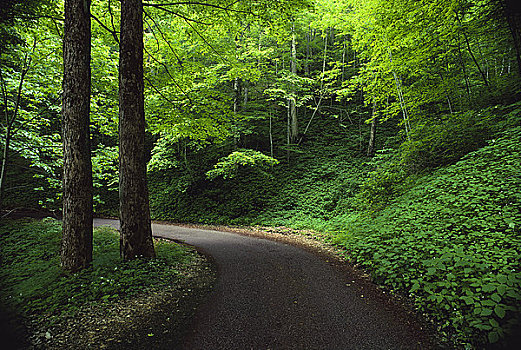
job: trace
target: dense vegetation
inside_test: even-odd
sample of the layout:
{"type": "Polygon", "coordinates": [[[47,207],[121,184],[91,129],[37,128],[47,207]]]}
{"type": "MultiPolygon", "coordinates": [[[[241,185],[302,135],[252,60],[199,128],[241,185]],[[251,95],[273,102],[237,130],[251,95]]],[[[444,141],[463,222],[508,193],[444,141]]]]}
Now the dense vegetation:
{"type": "MultiPolygon", "coordinates": [[[[345,248],[347,258],[370,271],[376,282],[412,298],[417,308],[429,317],[447,340],[461,346],[476,347],[504,343],[520,322],[521,245],[520,134],[521,108],[521,18],[512,1],[500,0],[412,1],[352,0],[278,1],[276,10],[262,2],[207,1],[203,3],[170,5],[158,0],[145,6],[145,97],[146,101],[148,174],[152,217],[158,219],[219,224],[266,225],[311,229],[324,232],[331,242],[345,248]]],[[[61,147],[59,105],[61,84],[60,1],[34,1],[48,17],[25,19],[15,14],[0,29],[12,38],[2,51],[0,65],[4,116],[3,145],[11,132],[3,207],[38,207],[56,211],[60,207],[61,147]]],[[[107,0],[92,2],[93,19],[91,129],[96,213],[118,214],[117,82],[119,3],[107,0]]]]}
{"type": "Polygon", "coordinates": [[[119,256],[119,237],[113,229],[102,227],[95,230],[94,237],[94,262],[92,267],[79,273],[64,276],[60,267],[59,251],[62,230],[60,222],[50,219],[40,221],[28,220],[5,220],[0,225],[0,253],[2,260],[0,299],[2,326],[8,328],[2,330],[7,345],[24,344],[24,332],[13,327],[16,322],[6,321],[4,317],[9,316],[17,319],[31,317],[46,320],[47,327],[51,327],[53,322],[57,322],[61,316],[72,315],[85,306],[113,302],[123,302],[129,298],[174,286],[187,277],[182,273],[188,265],[192,264],[196,253],[175,243],[164,241],[155,242],[159,258],[152,260],[138,260],[122,262],[119,256]]]}

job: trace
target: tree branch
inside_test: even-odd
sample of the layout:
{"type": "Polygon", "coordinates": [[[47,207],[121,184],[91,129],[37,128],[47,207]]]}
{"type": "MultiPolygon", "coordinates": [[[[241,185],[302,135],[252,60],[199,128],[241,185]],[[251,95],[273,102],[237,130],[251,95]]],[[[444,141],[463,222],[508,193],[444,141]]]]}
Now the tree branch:
{"type": "Polygon", "coordinates": [[[145,16],[146,16],[150,18],[154,24],[161,35],[161,36],[170,49],[170,50],[172,53],[176,58],[181,66],[182,68],[182,62],[181,60],[175,51],[172,47],[169,41],[166,37],[164,33],[161,29],[161,25],[160,27],[157,22],[145,11],[144,10],[145,16]]]}
{"type": "Polygon", "coordinates": [[[177,108],[180,106],[164,95],[146,76],[144,76],[144,78],[151,87],[166,101],[177,108]]]}
{"type": "Polygon", "coordinates": [[[235,1],[224,7],[224,6],[217,5],[213,4],[205,3],[194,1],[184,1],[182,2],[166,3],[156,4],[147,2],[143,2],[143,6],[159,7],[166,6],[189,5],[193,5],[210,7],[226,11],[228,11],[248,14],[252,12],[241,10],[231,9],[230,7],[234,5],[240,1],[235,1]]]}
{"type": "Polygon", "coordinates": [[[204,37],[192,24],[187,21],[186,22],[194,31],[203,41],[203,42],[211,48],[211,50],[215,52],[223,62],[227,62],[226,61],[218,51],[207,41],[204,37]]]}
{"type": "Polygon", "coordinates": [[[91,12],[91,17],[104,29],[110,33],[111,33],[115,41],[119,44],[119,39],[117,36],[117,32],[112,30],[109,28],[103,23],[93,14],[91,12]]]}
{"type": "MultiPolygon", "coordinates": [[[[193,105],[193,102],[188,95],[181,87],[177,82],[176,80],[171,74],[169,70],[167,65],[165,63],[161,62],[147,51],[145,47],[144,48],[145,52],[155,61],[164,67],[166,71],[168,76],[171,78],[174,83],[179,89],[190,101],[193,105]]],[[[147,80],[155,90],[159,92],[162,97],[164,96],[151,84],[149,80],[147,80]]],[[[169,99],[164,98],[167,100],[169,99]]]]}
{"type": "Polygon", "coordinates": [[[208,26],[212,24],[210,23],[206,23],[196,20],[189,18],[175,11],[168,9],[164,8],[160,5],[152,5],[152,4],[148,6],[150,6],[161,10],[179,17],[183,19],[188,22],[189,21],[204,25],[208,26]]]}

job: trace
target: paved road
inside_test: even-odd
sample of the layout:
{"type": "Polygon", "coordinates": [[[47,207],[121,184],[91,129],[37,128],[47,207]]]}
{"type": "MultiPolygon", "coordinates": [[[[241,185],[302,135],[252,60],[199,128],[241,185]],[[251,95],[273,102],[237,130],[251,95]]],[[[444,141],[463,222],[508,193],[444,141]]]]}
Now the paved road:
{"type": "MultiPolygon", "coordinates": [[[[375,291],[353,276],[332,265],[323,259],[298,247],[269,240],[225,232],[196,229],[153,223],[153,236],[179,240],[196,247],[213,257],[218,269],[218,279],[214,290],[204,304],[198,309],[183,345],[185,349],[421,349],[431,348],[429,337],[401,307],[380,297],[371,298],[375,291]]],[[[96,226],[104,225],[119,226],[116,220],[95,219],[96,226]]]]}

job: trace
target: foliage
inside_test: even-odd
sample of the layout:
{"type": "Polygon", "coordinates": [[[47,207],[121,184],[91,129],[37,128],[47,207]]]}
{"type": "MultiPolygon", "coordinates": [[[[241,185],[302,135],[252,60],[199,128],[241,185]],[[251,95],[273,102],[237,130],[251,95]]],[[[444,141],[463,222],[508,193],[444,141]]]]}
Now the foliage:
{"type": "Polygon", "coordinates": [[[259,172],[264,175],[268,176],[269,175],[266,171],[279,163],[279,161],[260,152],[249,149],[240,149],[233,152],[227,156],[220,159],[214,166],[214,168],[206,173],[207,178],[214,179],[219,176],[223,176],[223,179],[233,178],[238,175],[239,168],[247,167],[259,172]]]}
{"type": "Polygon", "coordinates": [[[512,327],[519,324],[521,275],[519,260],[521,249],[520,233],[521,217],[520,177],[519,172],[521,153],[521,127],[508,131],[485,147],[466,156],[462,160],[419,181],[417,185],[395,200],[373,218],[358,214],[351,218],[351,222],[335,238],[336,242],[346,247],[352,260],[371,271],[376,281],[394,290],[411,295],[416,301],[417,308],[432,317],[443,333],[457,343],[471,342],[474,346],[496,342],[511,331],[512,327]]]}
{"type": "Polygon", "coordinates": [[[151,260],[136,260],[129,262],[122,262],[119,256],[119,236],[111,229],[104,227],[94,230],[94,262],[92,267],[74,275],[63,276],[60,269],[59,252],[61,233],[61,224],[53,220],[47,219],[42,221],[24,220],[3,220],[0,229],[2,270],[1,274],[2,286],[0,294],[2,305],[16,308],[27,314],[45,315],[73,312],[85,304],[107,302],[136,295],[152,288],[167,287],[181,278],[180,271],[191,262],[191,255],[185,248],[169,242],[161,241],[156,243],[158,258],[151,260]]]}

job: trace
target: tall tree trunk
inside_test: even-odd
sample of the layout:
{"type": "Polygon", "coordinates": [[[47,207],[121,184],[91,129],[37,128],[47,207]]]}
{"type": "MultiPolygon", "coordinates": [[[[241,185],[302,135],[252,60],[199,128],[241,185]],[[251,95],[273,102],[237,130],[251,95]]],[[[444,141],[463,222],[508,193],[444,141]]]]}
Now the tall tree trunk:
{"type": "Polygon", "coordinates": [[[470,97],[471,93],[469,80],[468,75],[466,69],[466,65],[463,59],[463,54],[462,56],[461,48],[459,40],[459,35],[458,38],[458,51],[460,62],[464,76],[464,78],[466,86],[467,97],[470,102],[470,97]]]}
{"type": "Polygon", "coordinates": [[[511,36],[513,41],[518,69],[518,73],[521,78],[521,27],[521,15],[519,9],[516,10],[516,2],[511,0],[509,1],[502,0],[501,5],[503,9],[505,18],[508,25],[511,36]]]}
{"type": "Polygon", "coordinates": [[[308,77],[310,76],[309,59],[310,61],[310,36],[311,38],[310,29],[308,25],[308,32],[306,32],[306,56],[304,68],[305,76],[308,77]]]}
{"type": "MultiPolygon", "coordinates": [[[[406,105],[401,87],[401,82],[393,68],[392,72],[394,78],[400,105],[401,106],[405,129],[407,139],[410,140],[410,133],[411,129],[408,112],[407,111],[406,105]]],[[[387,51],[388,49],[389,58],[392,65],[393,61],[391,49],[388,46],[387,51]]]]}
{"type": "MultiPolygon", "coordinates": [[[[298,136],[298,122],[296,104],[296,89],[293,85],[292,91],[292,96],[289,100],[290,122],[291,126],[290,131],[290,142],[293,144],[297,142],[298,136]]],[[[297,73],[296,64],[297,66],[296,57],[296,35],[294,29],[294,25],[292,29],[291,51],[291,55],[290,66],[291,72],[295,77],[297,73]]]]}
{"type": "Polygon", "coordinates": [[[482,78],[484,82],[485,86],[489,87],[489,83],[486,76],[476,58],[471,48],[470,42],[467,34],[463,27],[462,21],[459,16],[460,15],[456,12],[455,11],[456,19],[459,23],[459,24],[462,29],[462,34],[466,44],[467,48],[468,51],[482,78]]]}
{"type": "Polygon", "coordinates": [[[5,180],[6,176],[6,172],[8,160],[10,144],[11,135],[11,131],[8,124],[6,132],[4,145],[2,162],[0,172],[0,211],[3,207],[4,193],[5,180]]]}
{"type": "Polygon", "coordinates": [[[367,151],[367,155],[368,157],[372,157],[373,156],[375,152],[376,140],[376,133],[377,117],[375,116],[376,110],[376,103],[374,103],[373,106],[373,118],[371,122],[370,135],[370,137],[367,151]]]}
{"type": "Polygon", "coordinates": [[[141,0],[121,0],[121,27],[119,73],[119,182],[121,234],[120,246],[121,254],[125,261],[139,257],[154,257],[155,253],[152,238],[148,191],[146,177],[144,94],[143,69],[143,9],[141,0]]]}
{"type": "Polygon", "coordinates": [[[235,115],[238,111],[238,102],[240,94],[239,82],[239,78],[235,77],[233,86],[234,92],[234,98],[233,109],[235,115]]]}
{"type": "Polygon", "coordinates": [[[91,35],[90,12],[90,0],[65,0],[65,24],[63,46],[64,67],[62,112],[63,126],[63,151],[64,155],[63,176],[63,232],[61,248],[61,265],[64,270],[74,272],[86,267],[92,262],[92,224],[93,214],[92,191],[92,174],[89,127],[91,74],[90,67],[90,56],[91,52],[90,39],[91,35]]]}
{"type": "MultiPolygon", "coordinates": [[[[323,89],[324,85],[325,71],[326,67],[327,51],[328,41],[327,34],[324,39],[324,52],[322,66],[321,82],[320,85],[319,99],[314,110],[311,117],[306,126],[302,135],[306,135],[311,123],[319,109],[322,101],[324,97],[323,89]]],[[[299,145],[302,139],[302,137],[299,141],[299,145]]]]}

